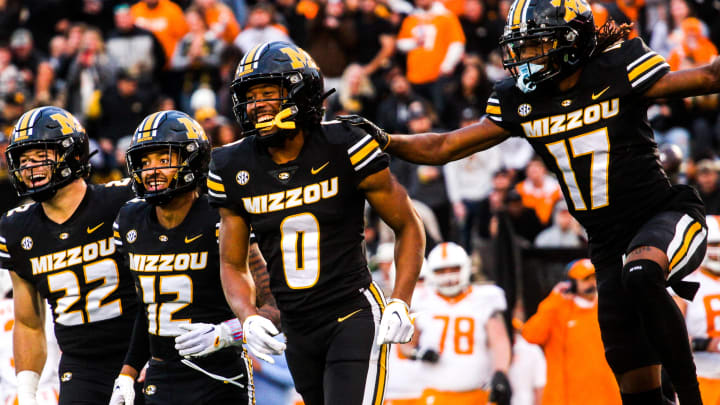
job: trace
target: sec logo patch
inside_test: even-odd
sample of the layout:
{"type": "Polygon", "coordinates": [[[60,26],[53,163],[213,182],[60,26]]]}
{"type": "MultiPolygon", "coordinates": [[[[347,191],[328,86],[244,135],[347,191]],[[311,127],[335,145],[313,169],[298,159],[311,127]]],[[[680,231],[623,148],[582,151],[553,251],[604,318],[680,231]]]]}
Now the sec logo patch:
{"type": "Polygon", "coordinates": [[[27,236],[21,240],[21,245],[24,250],[31,250],[33,246],[33,241],[31,237],[27,236]]]}
{"type": "Polygon", "coordinates": [[[236,182],[241,185],[246,185],[248,182],[250,178],[249,172],[248,172],[244,170],[240,170],[236,175],[236,182]]]}
{"type": "Polygon", "coordinates": [[[518,114],[522,117],[526,117],[532,112],[532,108],[530,104],[524,103],[518,107],[518,114]]]}
{"type": "Polygon", "coordinates": [[[129,231],[128,231],[126,235],[126,239],[128,243],[132,243],[136,241],[137,237],[137,231],[133,229],[129,231]]]}

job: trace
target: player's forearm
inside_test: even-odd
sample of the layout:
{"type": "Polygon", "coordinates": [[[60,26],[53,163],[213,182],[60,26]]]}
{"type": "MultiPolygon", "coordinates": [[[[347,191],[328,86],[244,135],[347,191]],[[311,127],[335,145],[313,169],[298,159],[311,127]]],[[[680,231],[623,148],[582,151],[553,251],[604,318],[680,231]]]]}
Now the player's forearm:
{"type": "Polygon", "coordinates": [[[417,281],[422,264],[425,247],[425,236],[420,219],[411,207],[409,206],[410,218],[395,229],[396,243],[395,255],[396,265],[396,273],[395,286],[392,293],[392,297],[401,299],[409,305],[411,304],[412,295],[417,281]]]}
{"type": "Polygon", "coordinates": [[[124,361],[124,364],[133,369],[138,370],[142,368],[150,358],[150,349],[147,320],[145,312],[143,309],[137,311],[130,342],[124,361]]]}
{"type": "Polygon", "coordinates": [[[25,370],[33,371],[39,374],[41,373],[45,363],[47,355],[46,339],[43,327],[32,328],[16,321],[13,331],[13,351],[16,373],[25,370]]]}
{"type": "Polygon", "coordinates": [[[714,58],[713,62],[706,67],[707,72],[711,79],[709,87],[711,93],[716,93],[720,92],[720,56],[714,58]]]}
{"type": "Polygon", "coordinates": [[[434,133],[422,133],[424,134],[402,135],[398,135],[394,134],[390,136],[390,141],[386,149],[390,153],[410,162],[422,164],[440,165],[450,161],[441,150],[443,143],[444,134],[434,133]]]}
{"type": "Polygon", "coordinates": [[[248,270],[241,267],[226,263],[221,263],[221,280],[224,293],[227,301],[231,309],[238,319],[244,321],[248,316],[256,314],[257,310],[255,304],[255,289],[252,277],[248,270]]]}
{"type": "Polygon", "coordinates": [[[487,326],[489,347],[492,354],[493,364],[493,370],[508,373],[511,361],[511,350],[510,340],[505,325],[504,320],[501,314],[496,314],[488,320],[487,326]]]}
{"type": "Polygon", "coordinates": [[[138,375],[139,375],[139,371],[130,365],[124,364],[121,369],[120,374],[128,376],[132,378],[133,378],[133,380],[137,379],[138,375]]]}
{"type": "Polygon", "coordinates": [[[252,244],[249,250],[248,265],[254,281],[256,292],[256,305],[258,305],[257,313],[262,316],[271,320],[279,329],[280,325],[280,312],[277,307],[275,299],[270,290],[269,275],[265,261],[256,243],[252,244]]]}

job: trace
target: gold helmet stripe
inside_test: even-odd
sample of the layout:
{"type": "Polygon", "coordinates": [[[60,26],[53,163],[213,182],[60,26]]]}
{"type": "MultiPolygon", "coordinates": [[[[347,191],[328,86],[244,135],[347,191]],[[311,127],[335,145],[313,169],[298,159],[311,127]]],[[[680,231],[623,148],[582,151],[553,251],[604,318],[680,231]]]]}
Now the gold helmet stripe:
{"type": "Polygon", "coordinates": [[[524,10],[531,0],[516,0],[514,7],[515,7],[512,14],[512,26],[519,25],[523,20],[524,10]]]}
{"type": "Polygon", "coordinates": [[[18,140],[18,138],[24,138],[32,135],[32,127],[37,117],[37,113],[43,108],[35,108],[23,114],[16,125],[14,130],[15,134],[14,135],[13,140],[18,140]]]}
{"type": "Polygon", "coordinates": [[[242,76],[249,73],[253,70],[253,62],[256,51],[264,44],[258,44],[249,51],[242,59],[240,64],[243,68],[242,72],[237,72],[236,75],[237,77],[242,76]]]}

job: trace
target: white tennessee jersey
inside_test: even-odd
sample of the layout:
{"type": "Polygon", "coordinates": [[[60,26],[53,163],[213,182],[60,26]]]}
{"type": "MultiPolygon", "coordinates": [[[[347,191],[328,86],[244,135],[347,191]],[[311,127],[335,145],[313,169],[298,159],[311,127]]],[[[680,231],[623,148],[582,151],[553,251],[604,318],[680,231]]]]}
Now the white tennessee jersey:
{"type": "MultiPolygon", "coordinates": [[[[720,276],[714,276],[698,270],[687,276],[685,280],[699,282],[700,287],[693,301],[688,302],[686,314],[686,323],[689,335],[694,338],[707,338],[720,337],[720,276]]],[[[702,351],[694,353],[698,376],[715,379],[720,379],[720,353],[714,353],[702,351]]]]}
{"type": "MultiPolygon", "coordinates": [[[[0,405],[12,405],[17,404],[16,376],[14,362],[13,347],[14,307],[12,298],[7,299],[0,299],[0,405]]],[[[53,330],[51,313],[48,306],[46,316],[46,326],[45,330],[47,342],[47,358],[40,380],[37,393],[38,405],[44,405],[57,404],[59,388],[59,381],[57,373],[59,362],[59,351],[53,330]]]]}
{"type": "MultiPolygon", "coordinates": [[[[388,376],[386,386],[385,399],[389,400],[408,399],[416,399],[420,398],[425,387],[422,383],[420,361],[412,360],[402,355],[399,350],[401,345],[397,344],[392,344],[390,348],[388,364],[388,376]]],[[[413,308],[410,313],[414,312],[414,304],[423,302],[427,296],[435,293],[425,285],[417,284],[412,297],[413,308]]]]}
{"type": "Polygon", "coordinates": [[[422,376],[428,379],[426,383],[427,387],[441,391],[460,392],[487,388],[492,374],[492,361],[487,342],[486,323],[494,313],[506,310],[507,306],[503,290],[493,285],[473,285],[457,296],[450,298],[444,297],[435,292],[426,296],[422,303],[418,302],[417,310],[418,314],[415,324],[420,331],[419,350],[433,349],[439,353],[439,361],[435,364],[421,362],[422,376]]]}

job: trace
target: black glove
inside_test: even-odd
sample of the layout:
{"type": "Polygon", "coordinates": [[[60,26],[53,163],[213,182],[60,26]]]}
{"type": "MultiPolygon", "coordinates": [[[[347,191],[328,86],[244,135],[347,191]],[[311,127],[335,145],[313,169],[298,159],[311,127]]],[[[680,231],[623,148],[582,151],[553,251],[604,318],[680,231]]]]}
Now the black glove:
{"type": "Polygon", "coordinates": [[[439,353],[432,349],[428,349],[422,350],[416,348],[410,357],[412,360],[416,360],[423,361],[431,363],[437,363],[439,360],[439,353]]]}
{"type": "Polygon", "coordinates": [[[439,355],[436,351],[431,349],[426,349],[422,354],[419,359],[419,360],[431,363],[437,363],[439,359],[439,355]]]}
{"type": "Polygon", "coordinates": [[[389,143],[389,135],[384,130],[380,128],[372,122],[359,115],[338,115],[336,118],[344,125],[349,125],[359,127],[369,134],[379,145],[382,151],[386,148],[389,143]]]}
{"type": "Polygon", "coordinates": [[[510,401],[512,394],[512,390],[507,375],[501,371],[496,371],[493,375],[491,381],[491,390],[489,398],[489,402],[499,405],[510,405],[510,401]]]}
{"type": "Polygon", "coordinates": [[[708,338],[692,338],[691,343],[691,347],[693,351],[707,351],[707,349],[712,339],[708,338]]]}

